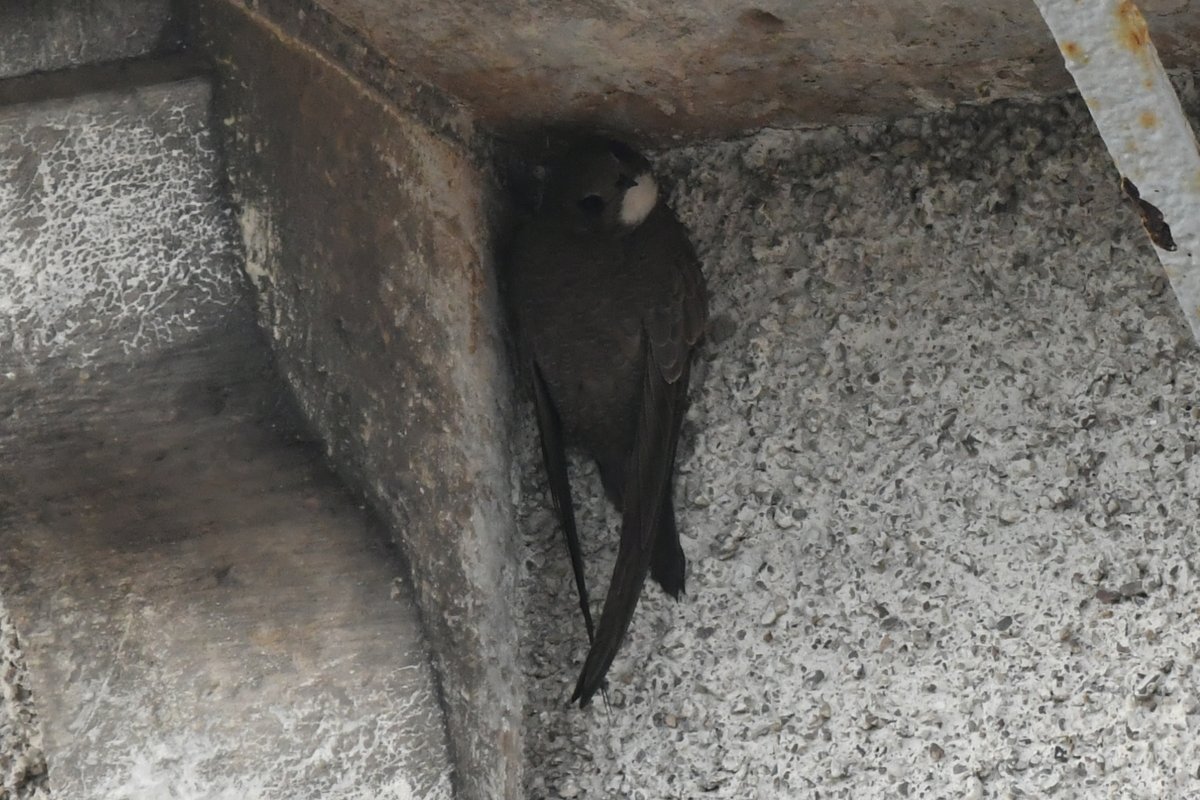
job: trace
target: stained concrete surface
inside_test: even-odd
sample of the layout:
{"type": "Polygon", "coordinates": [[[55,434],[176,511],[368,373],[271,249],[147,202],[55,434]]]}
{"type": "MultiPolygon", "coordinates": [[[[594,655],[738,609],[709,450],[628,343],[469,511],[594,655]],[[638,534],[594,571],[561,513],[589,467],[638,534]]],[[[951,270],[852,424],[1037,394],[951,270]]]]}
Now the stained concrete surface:
{"type": "MultiPolygon", "coordinates": [[[[711,291],[712,321],[681,446],[677,505],[690,569],[687,598],[676,604],[650,586],[611,674],[610,701],[582,713],[565,708],[587,642],[571,598],[571,575],[541,474],[532,423],[521,434],[526,577],[527,796],[556,798],[1011,798],[1154,798],[1199,796],[1196,596],[1200,470],[1196,457],[1200,359],[1159,266],[1081,102],[997,105],[878,126],[760,134],[748,139],[670,152],[663,159],[677,209],[699,246],[711,291]]],[[[581,465],[580,518],[594,597],[601,598],[615,553],[617,516],[606,510],[595,474],[581,465]]]]}
{"type": "Polygon", "coordinates": [[[247,313],[241,323],[131,363],[92,364],[87,370],[46,370],[8,382],[6,402],[19,405],[0,441],[0,479],[6,498],[0,531],[0,582],[24,642],[54,796],[72,798],[450,798],[445,734],[417,615],[401,564],[380,530],[324,466],[319,446],[304,439],[247,313]]]}
{"type": "Polygon", "coordinates": [[[522,698],[517,657],[515,536],[509,449],[511,401],[495,284],[493,231],[498,213],[487,155],[447,136],[421,114],[397,105],[323,54],[256,15],[211,1],[198,8],[199,42],[219,67],[216,117],[221,120],[230,187],[245,248],[247,271],[256,284],[260,319],[285,378],[337,469],[380,512],[412,566],[414,584],[443,690],[457,792],[463,799],[521,796],[520,730],[522,698]]]}
{"type": "MultiPolygon", "coordinates": [[[[220,197],[206,81],[191,80],[0,109],[0,296],[4,303],[0,371],[0,591],[21,643],[29,675],[6,668],[3,731],[24,723],[27,754],[39,745],[27,712],[36,710],[53,795],[74,798],[450,797],[450,768],[441,709],[406,568],[378,526],[326,467],[280,382],[256,323],[228,209],[220,197]]],[[[12,771],[18,797],[38,788],[36,770],[12,771]]],[[[10,659],[13,639],[5,627],[4,657],[10,659]]]]}
{"type": "MultiPolygon", "coordinates": [[[[1033,4],[1025,0],[980,3],[973,0],[768,0],[735,4],[720,0],[582,0],[565,2],[457,0],[435,3],[412,0],[255,0],[253,7],[290,29],[329,27],[328,17],[355,33],[362,46],[341,46],[340,53],[372,48],[401,70],[464,101],[483,124],[512,135],[548,124],[604,128],[658,143],[728,136],[772,126],[838,124],[943,109],[958,103],[1040,95],[1072,86],[1056,46],[1033,4]]],[[[1149,19],[1152,35],[1169,66],[1187,67],[1200,57],[1200,4],[1187,0],[1145,0],[1139,4],[1149,19]]]]}
{"type": "Polygon", "coordinates": [[[0,78],[49,71],[172,51],[181,45],[183,18],[172,0],[6,0],[0,7],[0,78]]]}

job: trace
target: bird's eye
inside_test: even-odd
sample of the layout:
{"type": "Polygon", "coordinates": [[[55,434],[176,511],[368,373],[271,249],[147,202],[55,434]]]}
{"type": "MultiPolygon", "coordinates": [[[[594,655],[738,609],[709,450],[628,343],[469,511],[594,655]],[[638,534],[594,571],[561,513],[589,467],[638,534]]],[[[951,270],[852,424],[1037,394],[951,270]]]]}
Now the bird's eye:
{"type": "Polygon", "coordinates": [[[585,197],[578,201],[578,205],[585,213],[593,215],[598,215],[602,213],[605,205],[603,198],[593,194],[585,197]]]}
{"type": "Polygon", "coordinates": [[[619,176],[616,182],[616,189],[623,191],[632,188],[638,185],[637,182],[628,176],[622,173],[619,176]]]}

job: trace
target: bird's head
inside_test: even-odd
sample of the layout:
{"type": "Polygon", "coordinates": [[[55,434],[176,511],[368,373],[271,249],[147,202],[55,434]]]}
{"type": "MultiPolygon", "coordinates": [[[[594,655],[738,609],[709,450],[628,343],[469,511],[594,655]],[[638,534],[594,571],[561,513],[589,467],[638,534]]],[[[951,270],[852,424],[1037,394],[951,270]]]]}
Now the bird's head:
{"type": "Polygon", "coordinates": [[[572,147],[551,175],[550,199],[558,213],[564,214],[575,229],[586,232],[603,231],[618,234],[632,230],[645,220],[658,202],[658,185],[652,175],[649,160],[619,141],[595,140],[572,147]]]}

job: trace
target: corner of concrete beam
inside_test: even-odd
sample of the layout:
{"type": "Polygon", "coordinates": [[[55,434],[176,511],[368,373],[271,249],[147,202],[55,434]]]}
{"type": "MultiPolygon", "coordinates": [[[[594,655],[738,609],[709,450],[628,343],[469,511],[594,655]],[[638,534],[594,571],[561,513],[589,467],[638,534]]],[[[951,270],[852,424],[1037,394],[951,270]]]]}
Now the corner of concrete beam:
{"type": "Polygon", "coordinates": [[[248,273],[257,286],[260,322],[270,339],[282,372],[338,471],[381,512],[408,561],[441,683],[458,795],[466,799],[520,797],[522,700],[516,634],[517,565],[510,475],[511,397],[493,260],[501,204],[488,162],[490,146],[458,106],[425,86],[404,95],[409,102],[397,103],[404,77],[377,70],[369,81],[330,53],[346,32],[271,6],[254,13],[236,2],[205,0],[194,11],[193,26],[202,49],[217,67],[216,103],[230,183],[246,250],[248,273]]]}

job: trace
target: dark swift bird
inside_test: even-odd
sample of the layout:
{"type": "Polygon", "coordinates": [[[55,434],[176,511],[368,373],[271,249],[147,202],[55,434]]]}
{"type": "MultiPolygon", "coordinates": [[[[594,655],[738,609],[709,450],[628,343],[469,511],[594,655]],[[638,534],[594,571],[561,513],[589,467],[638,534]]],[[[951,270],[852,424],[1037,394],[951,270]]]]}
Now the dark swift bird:
{"type": "Polygon", "coordinates": [[[606,140],[588,140],[573,147],[550,172],[541,209],[516,234],[509,267],[509,297],[518,335],[518,348],[533,389],[542,450],[552,494],[567,543],[591,647],[571,700],[585,707],[602,684],[630,624],[647,572],[674,598],[684,591],[686,564],[676,527],[672,491],[676,447],[685,408],[691,358],[706,324],[706,295],[699,262],[680,222],[660,199],[648,160],[628,147],[606,140]],[[605,491],[622,516],[618,556],[598,627],[593,629],[564,451],[566,444],[581,446],[597,463],[605,491]]]}

